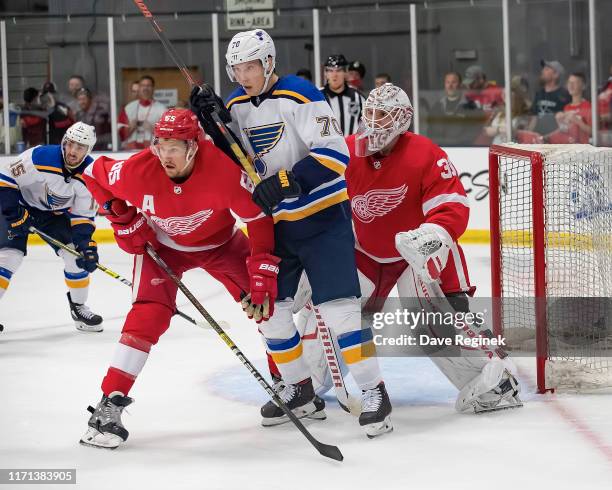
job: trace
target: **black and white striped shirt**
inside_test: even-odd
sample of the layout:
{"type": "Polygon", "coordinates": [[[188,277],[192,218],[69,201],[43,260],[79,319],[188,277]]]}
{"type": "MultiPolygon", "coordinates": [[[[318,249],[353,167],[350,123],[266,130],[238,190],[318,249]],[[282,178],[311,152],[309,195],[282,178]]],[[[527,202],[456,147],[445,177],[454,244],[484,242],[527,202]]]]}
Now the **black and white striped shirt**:
{"type": "Polygon", "coordinates": [[[345,88],[342,92],[338,93],[332,91],[327,84],[320,90],[331,107],[333,112],[340,124],[344,136],[348,136],[357,132],[358,125],[363,105],[365,100],[361,93],[353,88],[345,84],[345,88]]]}

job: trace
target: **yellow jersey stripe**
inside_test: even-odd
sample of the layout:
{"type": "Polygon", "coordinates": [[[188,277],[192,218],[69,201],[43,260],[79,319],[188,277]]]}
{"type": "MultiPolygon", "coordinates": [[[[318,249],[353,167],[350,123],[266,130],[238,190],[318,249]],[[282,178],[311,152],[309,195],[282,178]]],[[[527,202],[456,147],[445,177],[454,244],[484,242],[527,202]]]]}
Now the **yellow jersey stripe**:
{"type": "Polygon", "coordinates": [[[357,346],[352,348],[341,351],[343,358],[348,365],[353,364],[367,359],[368,358],[375,356],[375,347],[372,341],[357,346]]]}
{"type": "Polygon", "coordinates": [[[250,99],[250,96],[248,95],[241,95],[243,96],[238,96],[232,99],[226,104],[228,110],[229,109],[230,109],[233,104],[237,102],[245,100],[250,99]]]}
{"type": "Polygon", "coordinates": [[[297,221],[341,202],[348,200],[348,195],[346,189],[344,189],[339,193],[312,204],[311,206],[296,212],[283,211],[273,217],[275,223],[276,223],[282,220],[287,221],[297,221]]]}
{"type": "Polygon", "coordinates": [[[94,225],[95,227],[93,220],[88,219],[84,218],[80,218],[78,219],[71,219],[71,225],[73,226],[83,224],[87,224],[94,225]]]}
{"type": "Polygon", "coordinates": [[[0,187],[5,187],[9,188],[18,189],[18,186],[4,181],[0,180],[0,187]]]}
{"type": "Polygon", "coordinates": [[[77,289],[80,288],[84,288],[89,286],[90,281],[89,277],[85,278],[86,279],[73,280],[65,278],[65,282],[68,287],[77,289]]]}
{"type": "Polygon", "coordinates": [[[346,166],[333,160],[313,154],[311,152],[311,156],[312,156],[324,166],[329,169],[339,174],[340,175],[344,175],[346,168],[346,166]]]}
{"type": "Polygon", "coordinates": [[[282,364],[287,363],[293,361],[297,359],[302,355],[303,349],[301,341],[297,346],[289,351],[279,353],[275,352],[269,352],[274,361],[278,364],[282,364]]]}
{"type": "Polygon", "coordinates": [[[312,102],[312,101],[301,94],[300,93],[288,90],[276,90],[271,93],[274,95],[287,95],[298,99],[305,103],[309,103],[312,102]]]}
{"type": "Polygon", "coordinates": [[[0,288],[5,290],[8,288],[9,284],[9,280],[3,277],[0,277],[0,288]]]}
{"type": "Polygon", "coordinates": [[[35,168],[39,170],[52,172],[60,174],[63,174],[62,170],[55,167],[50,166],[38,165],[35,164],[35,168]]]}

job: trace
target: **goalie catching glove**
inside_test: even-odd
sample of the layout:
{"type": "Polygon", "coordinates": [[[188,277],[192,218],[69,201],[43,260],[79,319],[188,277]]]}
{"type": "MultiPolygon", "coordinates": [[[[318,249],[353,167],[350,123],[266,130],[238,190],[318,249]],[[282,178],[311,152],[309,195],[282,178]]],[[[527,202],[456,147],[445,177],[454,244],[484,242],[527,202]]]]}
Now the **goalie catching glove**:
{"type": "Polygon", "coordinates": [[[278,266],[280,259],[270,254],[264,253],[247,258],[247,268],[250,280],[250,293],[243,297],[241,301],[242,308],[250,319],[254,319],[258,323],[268,320],[273,315],[274,309],[274,304],[277,294],[277,278],[279,270],[278,266]]]}
{"type": "Polygon", "coordinates": [[[156,238],[155,232],[148,224],[143,214],[139,212],[134,206],[127,206],[125,201],[118,199],[114,199],[104,204],[104,208],[110,213],[106,216],[111,223],[114,233],[115,239],[119,247],[127,253],[140,255],[145,253],[146,244],[150,243],[154,248],[158,247],[159,243],[156,238]]]}
{"type": "Polygon", "coordinates": [[[396,248],[401,255],[421,278],[427,283],[436,282],[439,278],[441,273],[446,265],[450,248],[452,244],[452,240],[448,232],[438,225],[425,223],[418,228],[410,231],[397,233],[395,239],[395,244],[396,248]]]}

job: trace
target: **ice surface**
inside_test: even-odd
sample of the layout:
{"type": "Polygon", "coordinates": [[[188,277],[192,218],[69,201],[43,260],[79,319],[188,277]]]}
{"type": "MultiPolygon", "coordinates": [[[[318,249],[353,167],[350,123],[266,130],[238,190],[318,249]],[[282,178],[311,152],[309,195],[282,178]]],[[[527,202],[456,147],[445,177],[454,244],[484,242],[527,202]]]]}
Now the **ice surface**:
{"type": "MultiPolygon", "coordinates": [[[[322,441],[338,445],[346,458],[342,464],[322,458],[291,424],[266,429],[260,426],[259,407],[266,399],[266,394],[213,331],[204,331],[177,317],[153,351],[131,394],[136,401],[122,418],[131,435],[126,445],[113,452],[79,446],[89,415],[85,408],[99,400],[101,380],[109,364],[130,300],[130,289],[100,272],[94,274],[88,306],[105,317],[105,331],[100,334],[77,332],[70,318],[60,260],[45,246],[32,247],[0,305],[0,321],[6,328],[0,335],[0,468],[77,468],[77,487],[85,489],[233,489],[250,490],[335,488],[340,489],[514,489],[521,488],[588,489],[609,488],[612,477],[612,397],[592,395],[534,396],[534,359],[518,359],[525,408],[478,416],[457,414],[453,408],[455,390],[427,359],[380,359],[394,409],[392,418],[396,431],[375,440],[367,440],[354,418],[341,411],[333,399],[328,396],[328,421],[304,423],[322,441]]],[[[222,289],[202,271],[188,273],[184,280],[212,315],[233,324],[228,333],[257,367],[265,371],[263,349],[254,323],[250,323],[222,289]]],[[[473,284],[479,285],[478,295],[486,296],[490,290],[488,246],[465,246],[473,284]]],[[[100,246],[101,263],[130,278],[131,259],[112,245],[100,246]]],[[[194,317],[198,314],[179,294],[179,307],[194,317]]]]}

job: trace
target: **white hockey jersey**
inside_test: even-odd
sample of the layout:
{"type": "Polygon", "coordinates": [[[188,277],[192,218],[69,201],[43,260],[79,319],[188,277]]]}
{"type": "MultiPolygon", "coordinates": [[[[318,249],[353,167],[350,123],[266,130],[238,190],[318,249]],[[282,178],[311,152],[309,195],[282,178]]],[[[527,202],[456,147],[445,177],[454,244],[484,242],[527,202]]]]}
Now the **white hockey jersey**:
{"type": "Polygon", "coordinates": [[[302,189],[302,195],[298,198],[284,200],[273,211],[274,222],[283,228],[283,232],[296,238],[308,236],[328,227],[337,219],[351,219],[344,175],[349,159],[349,153],[338,122],[320,91],[309,82],[295,76],[287,76],[279,79],[269,91],[258,97],[249,97],[241,87],[228,98],[227,106],[231,113],[233,121],[230,126],[254,161],[258,174],[263,178],[273,175],[282,169],[292,170],[302,189]]]}
{"type": "Polygon", "coordinates": [[[84,169],[94,160],[88,155],[84,162],[71,173],[64,168],[62,151],[60,145],[47,145],[28,149],[15,159],[0,165],[0,205],[3,209],[5,214],[9,207],[15,206],[19,203],[39,210],[57,213],[65,213],[69,216],[73,232],[77,231],[85,236],[91,236],[95,227],[94,222],[97,206],[91,194],[88,190],[81,175],[84,169]]]}

